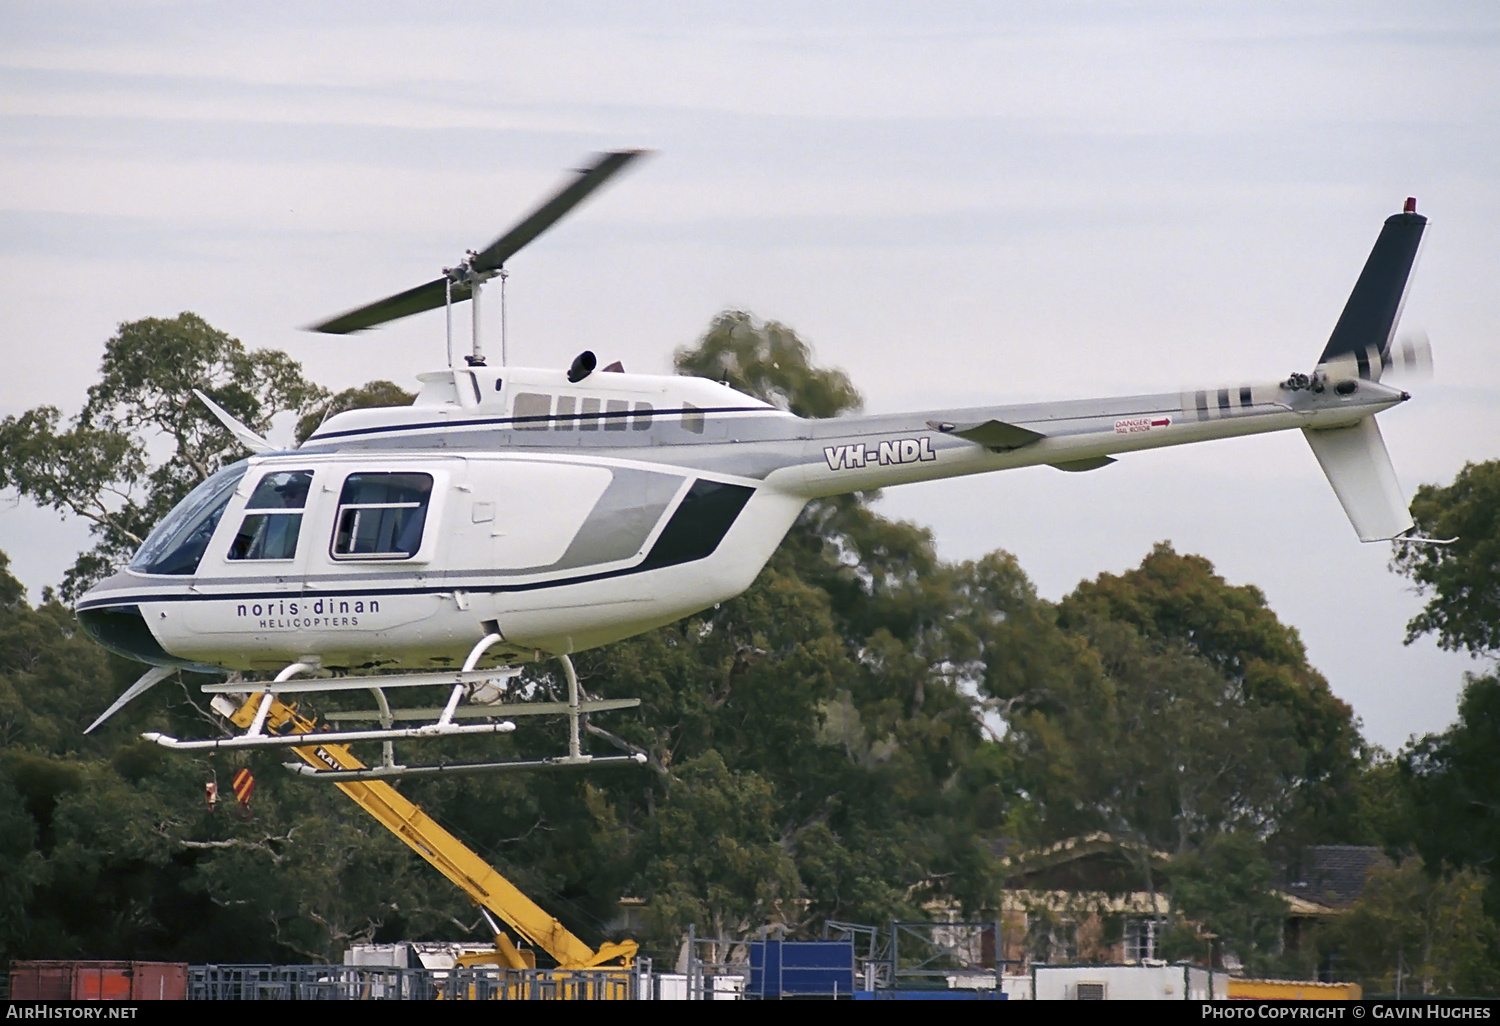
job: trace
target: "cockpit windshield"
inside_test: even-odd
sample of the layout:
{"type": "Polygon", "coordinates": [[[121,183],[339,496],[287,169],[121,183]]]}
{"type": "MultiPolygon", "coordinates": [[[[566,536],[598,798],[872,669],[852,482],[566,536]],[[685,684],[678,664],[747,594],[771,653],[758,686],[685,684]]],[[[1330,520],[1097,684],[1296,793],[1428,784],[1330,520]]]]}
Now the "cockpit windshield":
{"type": "Polygon", "coordinates": [[[144,574],[190,575],[195,572],[237,484],[248,470],[249,461],[241,461],[218,471],[195,488],[177,505],[148,537],[129,565],[131,569],[144,574]]]}

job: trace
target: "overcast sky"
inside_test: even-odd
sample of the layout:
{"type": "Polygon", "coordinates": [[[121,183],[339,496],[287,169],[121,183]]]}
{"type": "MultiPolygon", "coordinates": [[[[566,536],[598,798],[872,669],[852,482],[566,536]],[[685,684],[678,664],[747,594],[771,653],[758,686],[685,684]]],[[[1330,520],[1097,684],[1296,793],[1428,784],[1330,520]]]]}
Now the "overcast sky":
{"type": "MultiPolygon", "coordinates": [[[[660,151],[509,264],[511,362],[563,366],[585,346],[638,371],[659,371],[726,306],[787,323],[853,378],[877,411],[1273,380],[1314,363],[1383,220],[1410,194],[1433,220],[1402,325],[1431,335],[1438,375],[1381,422],[1404,486],[1448,481],[1466,461],[1500,457],[1500,274],[1500,8],[1492,4],[799,4],[67,3],[0,5],[0,416],[48,402],[75,412],[118,322],[193,310],[251,346],[284,348],[333,389],[383,377],[404,383],[444,361],[441,311],[347,340],[308,335],[299,326],[423,281],[502,231],[588,152],[630,145],[660,151]]],[[[1098,473],[1064,474],[1046,468],[889,490],[884,511],[931,526],[947,558],[1013,550],[1045,596],[1058,598],[1084,577],[1131,567],[1160,539],[1209,558],[1231,582],[1259,585],[1375,741],[1389,747],[1449,723],[1469,660],[1401,637],[1420,600],[1387,567],[1389,547],[1360,545],[1298,432],[1133,455],[1098,473]]],[[[87,541],[83,526],[0,497],[0,543],[35,599],[87,541]]]]}

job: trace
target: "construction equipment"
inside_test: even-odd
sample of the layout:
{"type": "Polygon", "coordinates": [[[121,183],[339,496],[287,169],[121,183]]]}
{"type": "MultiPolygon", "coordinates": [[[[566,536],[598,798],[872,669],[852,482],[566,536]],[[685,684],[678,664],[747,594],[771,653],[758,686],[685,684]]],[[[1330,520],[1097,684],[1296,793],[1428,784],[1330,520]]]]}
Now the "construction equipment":
{"type": "MultiPolygon", "coordinates": [[[[458,961],[465,966],[493,964],[505,969],[536,969],[536,948],[556,960],[558,973],[601,968],[615,962],[623,973],[632,966],[638,947],[635,941],[606,942],[596,951],[579,939],[479,856],[388,783],[377,779],[340,781],[334,785],[466,893],[484,913],[494,935],[496,950],[464,956],[458,961]],[[520,948],[495,921],[495,916],[533,948],[520,948]]],[[[314,735],[318,723],[270,693],[251,694],[229,717],[238,727],[247,728],[262,716],[264,728],[277,735],[314,735]],[[263,711],[265,697],[271,701],[263,711]]],[[[366,767],[345,745],[313,741],[291,748],[302,760],[321,770],[358,771],[366,767]]]]}

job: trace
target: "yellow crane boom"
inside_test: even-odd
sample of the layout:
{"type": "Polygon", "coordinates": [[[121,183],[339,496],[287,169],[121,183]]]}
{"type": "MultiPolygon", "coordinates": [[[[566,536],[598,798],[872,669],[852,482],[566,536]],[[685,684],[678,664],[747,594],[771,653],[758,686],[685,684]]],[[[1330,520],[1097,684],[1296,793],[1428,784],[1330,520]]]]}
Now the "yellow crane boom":
{"type": "MultiPolygon", "coordinates": [[[[551,955],[562,969],[597,968],[618,959],[621,966],[630,966],[638,949],[635,941],[606,942],[595,952],[485,861],[388,784],[380,780],[336,782],[338,788],[462,890],[480,907],[487,909],[529,943],[551,955]]],[[[366,766],[343,745],[312,743],[292,748],[301,759],[318,769],[357,770],[366,766]]],[[[300,715],[295,707],[273,697],[265,727],[279,734],[315,734],[316,721],[300,715]]],[[[477,964],[494,961],[507,968],[535,968],[535,956],[517,948],[503,932],[496,932],[497,953],[463,956],[460,963],[477,964]]],[[[230,718],[236,725],[247,729],[254,720],[262,694],[252,694],[230,718]]]]}

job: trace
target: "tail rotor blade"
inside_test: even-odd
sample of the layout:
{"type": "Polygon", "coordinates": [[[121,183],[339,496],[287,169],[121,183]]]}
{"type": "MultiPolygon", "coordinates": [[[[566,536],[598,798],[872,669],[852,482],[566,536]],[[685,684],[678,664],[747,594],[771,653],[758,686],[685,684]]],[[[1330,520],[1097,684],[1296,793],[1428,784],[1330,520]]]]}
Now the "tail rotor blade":
{"type": "Polygon", "coordinates": [[[1396,340],[1385,355],[1385,361],[1392,377],[1408,380],[1420,380],[1430,378],[1433,373],[1433,362],[1430,342],[1424,332],[1416,332],[1396,340]]]}

